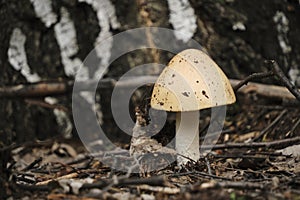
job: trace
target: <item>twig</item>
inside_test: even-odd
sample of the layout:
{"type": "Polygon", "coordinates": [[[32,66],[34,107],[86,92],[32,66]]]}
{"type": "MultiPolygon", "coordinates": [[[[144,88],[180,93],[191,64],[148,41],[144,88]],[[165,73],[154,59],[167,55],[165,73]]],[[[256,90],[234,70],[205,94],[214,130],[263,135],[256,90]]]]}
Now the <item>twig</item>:
{"type": "MultiPolygon", "coordinates": [[[[144,178],[126,178],[117,179],[117,182],[116,182],[112,185],[117,186],[136,185],[141,185],[145,184],[153,186],[164,186],[166,183],[166,178],[162,176],[154,176],[156,177],[144,178]]],[[[93,183],[87,183],[82,185],[81,189],[87,189],[96,188],[101,189],[109,185],[114,181],[111,180],[103,180],[93,183]]]]}
{"type": "Polygon", "coordinates": [[[56,95],[65,94],[66,91],[71,91],[74,82],[70,81],[66,82],[59,81],[57,82],[41,82],[30,84],[21,84],[14,86],[4,86],[0,87],[0,97],[38,97],[56,95]]]}
{"type": "Polygon", "coordinates": [[[247,85],[250,81],[262,78],[266,78],[272,76],[274,76],[274,73],[272,71],[270,72],[254,73],[250,75],[244,79],[242,80],[237,84],[233,87],[233,89],[236,93],[243,85],[247,85]]]}
{"type": "Polygon", "coordinates": [[[243,143],[228,143],[224,144],[206,145],[202,145],[201,149],[214,149],[212,150],[220,149],[224,149],[243,148],[252,148],[250,149],[259,148],[266,148],[281,149],[292,145],[299,144],[300,142],[300,136],[297,137],[278,140],[270,142],[261,142],[243,143]]]}
{"type": "Polygon", "coordinates": [[[257,141],[269,131],[287,112],[287,109],[285,109],[275,118],[275,120],[271,122],[273,123],[271,123],[260,132],[261,133],[250,141],[254,142],[257,141]]]}
{"type": "Polygon", "coordinates": [[[298,89],[295,85],[290,82],[290,81],[285,75],[281,69],[276,61],[272,60],[271,60],[267,62],[271,67],[273,72],[280,80],[283,85],[288,88],[288,89],[300,102],[300,93],[298,89]]]}
{"type": "Polygon", "coordinates": [[[209,174],[202,172],[196,171],[195,174],[198,175],[205,177],[209,177],[215,179],[226,180],[230,180],[232,179],[224,177],[213,175],[214,174],[209,174]]]}
{"type": "Polygon", "coordinates": [[[35,160],[33,162],[23,169],[20,171],[27,171],[33,168],[36,164],[40,163],[43,159],[44,158],[40,157],[35,160]]]}
{"type": "Polygon", "coordinates": [[[295,96],[298,101],[300,101],[300,93],[297,87],[293,84],[290,81],[285,75],[281,69],[278,64],[275,60],[268,60],[270,61],[266,61],[272,69],[270,72],[256,73],[250,75],[243,80],[238,83],[237,85],[233,86],[233,88],[235,92],[239,90],[242,86],[247,84],[249,81],[254,80],[260,78],[264,78],[272,76],[274,76],[278,77],[281,83],[295,96]]]}
{"type": "Polygon", "coordinates": [[[0,149],[0,153],[11,150],[17,147],[17,144],[15,143],[13,143],[7,146],[1,147],[0,149]]]}
{"type": "Polygon", "coordinates": [[[234,151],[234,153],[218,154],[212,154],[213,158],[246,158],[250,159],[263,158],[268,158],[272,157],[283,156],[281,152],[266,152],[254,151],[250,151],[244,150],[246,151],[234,151]]]}
{"type": "Polygon", "coordinates": [[[78,177],[78,173],[74,172],[76,173],[73,173],[61,176],[54,179],[44,180],[46,181],[37,182],[36,185],[46,185],[51,182],[54,181],[58,181],[64,179],[69,179],[78,177]]]}
{"type": "Polygon", "coordinates": [[[288,134],[285,135],[288,136],[289,136],[289,135],[294,133],[295,129],[299,126],[300,122],[300,117],[296,122],[288,133],[288,134]]]}
{"type": "Polygon", "coordinates": [[[66,165],[73,165],[81,163],[87,161],[93,160],[93,157],[89,155],[85,155],[85,156],[77,158],[76,158],[73,160],[66,163],[66,165]]]}
{"type": "Polygon", "coordinates": [[[207,166],[208,174],[211,175],[212,175],[211,166],[210,168],[210,163],[207,157],[205,157],[206,164],[207,166]]]}
{"type": "Polygon", "coordinates": [[[20,181],[31,184],[35,184],[36,182],[35,178],[32,174],[31,176],[28,174],[16,174],[18,175],[13,174],[15,181],[20,181]]]}
{"type": "Polygon", "coordinates": [[[197,162],[190,158],[181,154],[178,153],[175,155],[180,156],[188,160],[190,160],[188,161],[194,164],[197,164],[197,162]]]}
{"type": "Polygon", "coordinates": [[[145,190],[157,193],[160,192],[158,193],[171,194],[176,194],[180,193],[180,188],[163,187],[159,187],[155,186],[157,187],[146,185],[142,185],[137,187],[140,188],[138,189],[145,190]]]}
{"type": "Polygon", "coordinates": [[[228,181],[222,182],[218,182],[210,181],[212,182],[204,183],[203,183],[199,186],[194,186],[192,190],[202,189],[217,188],[227,188],[244,189],[265,189],[266,187],[265,183],[261,183],[243,182],[245,181],[238,182],[228,181]]]}
{"type": "Polygon", "coordinates": [[[177,177],[189,175],[199,175],[203,177],[214,178],[214,179],[227,180],[232,180],[232,179],[224,177],[218,176],[212,174],[204,173],[206,172],[192,171],[186,171],[188,172],[177,173],[173,173],[168,176],[169,177],[177,177]]]}
{"type": "Polygon", "coordinates": [[[52,188],[47,185],[38,185],[26,184],[16,183],[16,185],[17,187],[26,191],[50,191],[51,189],[52,188]]]}

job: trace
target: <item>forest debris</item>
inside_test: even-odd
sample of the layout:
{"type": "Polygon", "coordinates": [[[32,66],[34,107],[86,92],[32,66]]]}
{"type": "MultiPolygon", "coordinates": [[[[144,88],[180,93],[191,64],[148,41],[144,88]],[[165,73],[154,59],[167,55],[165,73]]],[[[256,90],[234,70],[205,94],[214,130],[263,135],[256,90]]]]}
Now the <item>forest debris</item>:
{"type": "MultiPolygon", "coordinates": [[[[266,78],[272,76],[274,76],[274,74],[271,70],[271,72],[264,72],[258,73],[254,73],[248,76],[244,79],[240,81],[236,84],[233,87],[233,88],[235,92],[239,90],[242,86],[247,85],[249,81],[252,81],[256,79],[266,78]]],[[[233,85],[232,82],[231,84],[233,85]]]]}
{"type": "Polygon", "coordinates": [[[64,143],[58,144],[60,143],[55,142],[52,147],[51,150],[52,152],[56,153],[61,156],[69,156],[75,158],[77,155],[77,153],[75,149],[70,145],[64,143]]]}
{"type": "Polygon", "coordinates": [[[293,136],[294,133],[297,127],[299,126],[300,122],[300,117],[295,123],[293,126],[286,135],[287,136],[293,136]]]}
{"type": "Polygon", "coordinates": [[[162,176],[152,176],[154,177],[146,178],[131,178],[125,177],[117,178],[117,177],[113,180],[100,180],[96,182],[92,183],[86,183],[82,185],[81,189],[88,189],[95,188],[102,189],[106,187],[119,186],[126,187],[124,186],[137,185],[143,185],[145,184],[151,186],[165,186],[166,182],[166,178],[162,176]]]}
{"type": "Polygon", "coordinates": [[[208,182],[203,183],[200,185],[200,189],[206,189],[215,187],[216,183],[217,182],[213,180],[208,182]]]}
{"type": "Polygon", "coordinates": [[[47,196],[47,200],[59,200],[63,199],[74,200],[95,200],[99,198],[80,197],[76,196],[78,195],[62,194],[58,194],[52,193],[48,195],[47,196]]]}
{"type": "Polygon", "coordinates": [[[259,131],[251,131],[251,132],[240,135],[235,139],[235,142],[241,142],[250,140],[250,139],[255,137],[255,136],[259,134],[259,131]]]}
{"type": "MultiPolygon", "coordinates": [[[[285,99],[294,100],[295,98],[289,91],[286,87],[279,86],[275,85],[270,85],[258,83],[250,82],[245,86],[241,87],[238,91],[238,93],[242,94],[255,93],[263,97],[279,99],[285,99]]],[[[230,79],[230,81],[233,86],[237,85],[240,81],[241,80],[230,79]]]]}
{"type": "Polygon", "coordinates": [[[79,194],[79,191],[83,185],[84,184],[88,183],[92,183],[94,180],[91,178],[87,178],[83,179],[75,179],[77,180],[71,179],[64,179],[58,180],[59,185],[62,187],[65,193],[69,193],[71,192],[75,194],[79,194]]]}
{"type": "Polygon", "coordinates": [[[249,158],[247,157],[240,158],[242,159],[237,163],[238,168],[244,169],[248,169],[257,170],[265,168],[269,166],[266,159],[268,158],[265,156],[253,156],[249,158]]]}
{"type": "Polygon", "coordinates": [[[156,199],[154,195],[146,194],[141,194],[141,196],[142,200],[155,200],[156,199]]]}
{"type": "MultiPolygon", "coordinates": [[[[245,84],[246,84],[251,80],[261,77],[262,78],[270,76],[275,76],[279,79],[281,84],[282,84],[289,90],[291,94],[293,94],[296,99],[300,101],[300,92],[298,88],[287,78],[282,70],[278,64],[275,60],[268,60],[264,62],[268,65],[271,71],[270,72],[262,73],[256,73],[249,76],[245,79],[238,83],[236,84],[238,85],[234,86],[235,90],[236,91],[245,84]]],[[[264,91],[265,94],[268,91],[264,91]]],[[[263,93],[264,92],[260,93],[263,94],[263,93]]]]}
{"type": "Polygon", "coordinates": [[[212,180],[212,181],[204,183],[203,183],[199,186],[194,186],[193,190],[197,190],[196,191],[200,189],[200,190],[212,188],[219,188],[217,187],[226,188],[245,189],[263,189],[267,186],[265,185],[267,184],[263,183],[248,182],[242,181],[238,182],[230,181],[223,181],[219,182],[212,180]]]}
{"type": "Polygon", "coordinates": [[[280,152],[284,155],[290,156],[292,155],[294,157],[299,157],[300,155],[300,145],[298,144],[299,145],[295,145],[289,146],[283,149],[278,150],[275,152],[280,152]]]}
{"type": "Polygon", "coordinates": [[[112,194],[111,197],[117,200],[129,200],[134,198],[136,196],[134,195],[129,192],[117,192],[119,193],[112,194]]]}
{"type": "Polygon", "coordinates": [[[206,145],[202,145],[201,148],[204,149],[215,149],[213,150],[219,149],[223,149],[242,148],[252,148],[250,149],[257,148],[268,148],[279,149],[283,148],[296,144],[300,143],[300,137],[292,137],[294,138],[290,138],[279,140],[277,140],[269,142],[260,142],[242,143],[228,143],[224,144],[206,145]]]}
{"type": "Polygon", "coordinates": [[[68,174],[63,176],[58,177],[54,179],[50,179],[45,181],[42,181],[35,184],[37,185],[46,185],[52,181],[58,181],[64,179],[72,179],[78,177],[78,173],[75,172],[75,173],[68,174]]]}
{"type": "Polygon", "coordinates": [[[40,163],[43,159],[44,158],[40,157],[36,159],[21,171],[27,171],[33,168],[36,164],[40,163]]]}
{"type": "MultiPolygon", "coordinates": [[[[24,183],[19,180],[16,183],[19,189],[36,193],[40,191],[54,191],[66,194],[60,194],[61,198],[65,198],[75,199],[75,195],[69,193],[75,193],[80,200],[82,195],[88,193],[87,197],[98,199],[102,195],[113,198],[120,197],[118,196],[134,189],[150,194],[149,199],[153,194],[157,199],[156,193],[163,195],[171,195],[182,194],[184,189],[188,189],[187,193],[192,192],[207,191],[207,189],[224,189],[226,188],[249,191],[268,189],[281,190],[282,180],[281,175],[286,174],[285,179],[285,183],[294,184],[286,172],[290,169],[288,166],[298,166],[296,159],[293,163],[287,160],[269,163],[273,166],[274,170],[270,170],[271,166],[265,165],[267,171],[255,171],[247,169],[243,170],[236,168],[237,164],[228,166],[227,159],[211,159],[210,162],[212,175],[202,171],[202,166],[205,170],[205,159],[203,158],[203,162],[199,162],[190,169],[191,171],[177,173],[171,170],[169,176],[153,176],[149,178],[131,177],[122,176],[114,178],[108,178],[107,172],[111,172],[109,169],[106,171],[97,170],[93,168],[87,170],[83,170],[76,178],[68,178],[59,180],[55,179],[44,185],[40,185],[29,182],[24,183]],[[80,175],[87,174],[91,177],[89,182],[82,184],[81,180],[86,180],[80,175]],[[215,166],[221,167],[219,172],[217,177],[216,172],[215,166]],[[262,172],[265,180],[259,179],[262,172]],[[273,178],[274,176],[279,178],[279,184],[277,188],[278,180],[273,178]],[[221,169],[227,166],[225,172],[221,169]],[[226,162],[222,165],[215,163],[226,162]],[[278,164],[283,167],[277,168],[278,164]],[[94,178],[97,173],[98,179],[94,178]],[[213,181],[204,182],[210,179],[213,181]],[[65,189],[61,188],[62,183],[65,189]],[[248,175],[253,173],[253,177],[248,175]],[[242,181],[236,182],[239,180],[248,180],[242,181]],[[229,173],[233,169],[232,174],[229,173]],[[73,181],[76,184],[72,185],[73,181]],[[198,185],[199,182],[203,184],[198,185]]],[[[258,158],[254,160],[254,165],[259,163],[259,150],[252,152],[254,156],[258,158]]],[[[268,163],[268,155],[261,158],[264,163],[268,163]]],[[[59,196],[52,196],[50,194],[47,196],[54,199],[59,198],[59,196]]],[[[129,192],[132,196],[137,197],[135,193],[129,192]]],[[[242,158],[244,154],[234,155],[242,158]]],[[[262,169],[258,167],[258,170],[262,169]]]]}
{"type": "Polygon", "coordinates": [[[163,187],[153,186],[145,185],[141,185],[137,187],[140,188],[138,189],[154,192],[159,192],[167,194],[176,194],[180,192],[180,189],[179,188],[163,187]]]}

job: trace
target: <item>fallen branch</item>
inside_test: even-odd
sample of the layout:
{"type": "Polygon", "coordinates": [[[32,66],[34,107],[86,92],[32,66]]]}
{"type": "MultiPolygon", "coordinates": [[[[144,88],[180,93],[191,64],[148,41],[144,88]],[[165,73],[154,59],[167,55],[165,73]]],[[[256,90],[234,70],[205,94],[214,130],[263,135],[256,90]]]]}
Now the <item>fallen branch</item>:
{"type": "Polygon", "coordinates": [[[223,177],[207,173],[198,171],[186,171],[188,172],[174,173],[170,174],[169,177],[177,177],[189,175],[201,176],[202,177],[212,179],[228,180],[230,180],[228,181],[232,180],[232,179],[225,177],[223,177]]]}
{"type": "Polygon", "coordinates": [[[255,73],[250,75],[240,82],[233,86],[233,88],[235,92],[239,90],[243,85],[247,85],[249,81],[250,81],[261,78],[265,78],[269,77],[274,76],[278,78],[281,84],[282,84],[291,92],[298,101],[300,101],[300,92],[298,88],[287,78],[278,64],[275,60],[268,60],[264,62],[269,65],[270,70],[269,72],[255,73]]]}
{"type": "Polygon", "coordinates": [[[223,144],[207,145],[203,145],[202,144],[201,149],[212,149],[214,150],[219,149],[223,149],[242,148],[252,148],[250,149],[257,148],[267,148],[280,149],[300,143],[300,137],[293,137],[295,138],[290,138],[279,140],[268,142],[261,142],[243,143],[229,143],[223,144]]]}
{"type": "Polygon", "coordinates": [[[274,75],[273,71],[269,72],[255,73],[250,75],[244,79],[242,80],[234,86],[233,87],[234,91],[237,92],[242,86],[246,85],[251,81],[258,79],[265,78],[272,76],[274,76],[274,75]]]}
{"type": "MultiPolygon", "coordinates": [[[[129,186],[138,185],[159,186],[165,186],[166,184],[166,178],[162,176],[153,176],[155,177],[145,178],[121,178],[116,181],[112,180],[103,180],[93,183],[86,183],[81,186],[80,190],[89,189],[95,188],[102,189],[111,184],[114,186],[129,186]]],[[[51,186],[51,182],[56,181],[58,181],[64,179],[72,179],[78,177],[78,173],[72,173],[58,178],[40,182],[36,184],[31,184],[15,183],[17,184],[15,185],[21,189],[33,191],[48,191],[52,190],[54,185],[52,184],[51,186]]],[[[56,186],[59,187],[59,185],[56,186]]]]}
{"type": "Polygon", "coordinates": [[[116,186],[120,186],[139,185],[146,185],[144,184],[151,186],[165,186],[166,184],[166,178],[162,176],[152,176],[154,177],[146,178],[130,178],[124,177],[126,178],[120,178],[115,181],[113,180],[103,180],[93,183],[86,183],[82,185],[81,189],[87,189],[96,188],[101,189],[109,185],[116,186]]]}
{"type": "MultiPolygon", "coordinates": [[[[0,87],[0,98],[37,97],[42,97],[49,96],[60,95],[72,92],[73,90],[74,81],[68,81],[66,82],[62,82],[36,83],[28,85],[29,84],[23,84],[15,86],[4,86],[0,87]]],[[[255,93],[261,96],[271,98],[281,99],[296,100],[295,96],[286,88],[281,86],[270,85],[250,82],[247,82],[248,85],[240,86],[241,82],[245,84],[245,81],[241,80],[230,79],[230,82],[233,87],[239,86],[238,93],[243,94],[251,93],[255,93]]],[[[105,89],[112,88],[117,85],[119,87],[124,88],[128,88],[132,87],[141,86],[143,82],[148,82],[150,86],[157,80],[157,76],[140,76],[138,77],[132,77],[125,80],[120,81],[116,81],[115,79],[108,78],[100,80],[98,85],[98,83],[94,81],[81,82],[75,85],[78,86],[74,92],[87,91],[91,91],[93,85],[97,85],[97,89],[105,89]]]]}
{"type": "Polygon", "coordinates": [[[163,187],[162,187],[145,185],[142,185],[137,187],[139,188],[137,189],[144,190],[157,193],[160,192],[158,193],[171,194],[177,194],[181,192],[180,188],[163,187]]]}
{"type": "Polygon", "coordinates": [[[54,179],[51,179],[39,182],[36,183],[36,186],[41,185],[46,185],[51,182],[54,181],[58,181],[64,179],[71,179],[76,178],[78,177],[78,173],[74,172],[74,173],[69,174],[58,177],[54,179]]]}
{"type": "Polygon", "coordinates": [[[238,182],[229,181],[221,182],[212,181],[210,182],[200,184],[202,185],[197,186],[193,186],[192,190],[194,191],[206,189],[219,188],[226,188],[243,189],[265,189],[266,187],[266,183],[255,183],[242,181],[238,182]]]}
{"type": "Polygon", "coordinates": [[[40,163],[43,159],[44,158],[40,157],[36,159],[30,164],[22,170],[20,171],[27,171],[33,168],[36,164],[40,163]]]}
{"type": "MultiPolygon", "coordinates": [[[[289,92],[289,90],[285,87],[280,86],[263,84],[259,83],[250,82],[246,85],[245,85],[238,90],[238,93],[243,94],[245,94],[254,93],[263,97],[279,99],[296,100],[295,96],[289,92]]],[[[238,80],[230,79],[230,82],[233,87],[238,84],[239,84],[240,80],[238,80]]]]}
{"type": "Polygon", "coordinates": [[[71,91],[73,85],[73,81],[65,82],[60,82],[41,82],[30,84],[21,84],[14,86],[4,86],[0,87],[0,98],[11,97],[39,97],[57,95],[65,94],[66,92],[71,91]]]}

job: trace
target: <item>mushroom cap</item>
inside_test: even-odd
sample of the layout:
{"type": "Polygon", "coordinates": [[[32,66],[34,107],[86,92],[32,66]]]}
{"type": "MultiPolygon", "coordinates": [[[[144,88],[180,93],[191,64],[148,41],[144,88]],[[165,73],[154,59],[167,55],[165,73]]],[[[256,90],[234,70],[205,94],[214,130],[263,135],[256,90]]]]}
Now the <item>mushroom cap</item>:
{"type": "Polygon", "coordinates": [[[202,109],[234,103],[236,100],[232,87],[227,77],[215,62],[206,54],[203,51],[195,49],[187,49],[174,56],[159,76],[154,86],[151,99],[151,107],[155,109],[176,112],[201,110],[202,109]]]}

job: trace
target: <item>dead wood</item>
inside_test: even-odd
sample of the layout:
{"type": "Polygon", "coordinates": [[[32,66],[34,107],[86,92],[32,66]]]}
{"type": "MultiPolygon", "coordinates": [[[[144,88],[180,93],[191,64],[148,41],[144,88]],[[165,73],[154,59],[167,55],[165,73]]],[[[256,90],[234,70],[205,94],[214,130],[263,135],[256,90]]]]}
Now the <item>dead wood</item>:
{"type": "MultiPolygon", "coordinates": [[[[243,94],[255,93],[256,94],[263,97],[270,98],[281,99],[294,100],[296,99],[294,95],[290,93],[288,89],[285,87],[274,85],[270,85],[258,83],[250,82],[246,85],[245,85],[238,90],[238,93],[243,94]]],[[[241,82],[239,81],[241,80],[230,79],[230,82],[233,87],[241,82]]]]}
{"type": "Polygon", "coordinates": [[[252,149],[263,148],[267,148],[280,149],[300,143],[300,137],[293,137],[295,138],[290,138],[279,140],[268,142],[260,142],[242,143],[228,143],[224,144],[206,145],[202,145],[201,148],[204,149],[215,149],[213,150],[219,149],[223,149],[242,148],[248,148],[252,149]]]}
{"type": "MultiPolygon", "coordinates": [[[[0,87],[0,98],[8,98],[41,97],[47,96],[60,95],[72,92],[74,83],[73,81],[64,82],[60,81],[56,82],[46,82],[30,84],[22,84],[14,86],[4,86],[0,87]]],[[[286,87],[274,85],[261,84],[261,83],[248,82],[243,80],[230,79],[230,82],[233,88],[239,87],[237,93],[242,94],[254,93],[263,97],[270,98],[291,100],[295,100],[295,97],[286,87]],[[247,85],[241,86],[241,82],[243,84],[247,83],[247,85]]],[[[158,76],[141,76],[130,78],[120,81],[110,78],[103,79],[99,81],[97,88],[100,89],[105,89],[112,88],[116,86],[123,88],[126,88],[140,86],[142,82],[148,82],[151,87],[156,80],[158,76]]],[[[90,91],[93,85],[98,84],[90,80],[85,82],[81,82],[77,84],[74,92],[86,91],[90,91]]]]}
{"type": "Polygon", "coordinates": [[[261,183],[245,182],[244,181],[238,182],[228,181],[220,182],[212,181],[210,182],[201,184],[199,187],[194,187],[194,190],[200,189],[200,190],[212,188],[219,188],[219,187],[223,188],[227,188],[244,189],[262,189],[266,188],[266,187],[265,183],[261,183]]]}

